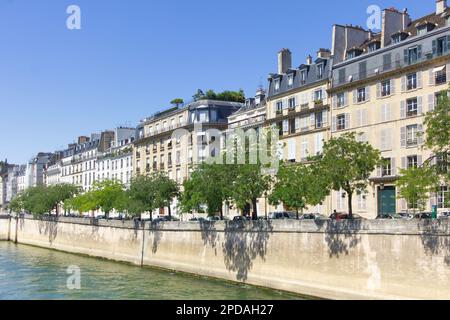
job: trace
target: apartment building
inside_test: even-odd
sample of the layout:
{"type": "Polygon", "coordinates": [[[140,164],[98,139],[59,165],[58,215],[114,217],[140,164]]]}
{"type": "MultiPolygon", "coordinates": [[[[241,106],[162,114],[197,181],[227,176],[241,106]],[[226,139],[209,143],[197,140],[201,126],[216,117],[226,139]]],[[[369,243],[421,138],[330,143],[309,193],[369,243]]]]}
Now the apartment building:
{"type": "Polygon", "coordinates": [[[44,185],[49,186],[57,185],[61,183],[61,159],[63,155],[63,152],[59,151],[57,151],[50,157],[49,161],[44,170],[44,185]]]}
{"type": "MultiPolygon", "coordinates": [[[[278,55],[278,72],[269,76],[269,85],[267,101],[267,115],[266,126],[278,127],[280,140],[283,144],[282,160],[294,163],[305,162],[310,157],[321,153],[324,144],[330,137],[330,105],[328,97],[329,74],[331,69],[331,50],[323,49],[319,50],[315,59],[308,55],[305,63],[296,68],[292,68],[292,53],[287,49],[282,49],[278,55]]],[[[327,213],[331,209],[325,201],[322,205],[310,209],[318,213],[327,213]]]]}
{"type": "Polygon", "coordinates": [[[61,164],[61,183],[67,183],[76,185],[80,187],[85,191],[89,191],[96,180],[97,172],[97,158],[99,154],[103,153],[110,148],[115,135],[115,131],[105,131],[99,134],[94,132],[90,137],[83,136],[79,137],[77,144],[70,144],[68,148],[62,153],[61,164]]]}
{"type": "MultiPolygon", "coordinates": [[[[205,160],[209,156],[217,156],[220,152],[220,140],[221,134],[227,127],[227,118],[242,107],[243,103],[209,100],[199,100],[182,107],[176,107],[158,113],[142,121],[136,130],[136,140],[134,144],[134,161],[133,168],[134,176],[145,175],[158,171],[167,173],[170,178],[181,184],[188,176],[195,164],[205,160]]],[[[176,202],[174,202],[172,212],[176,212],[176,202]]]]}
{"type": "MultiPolygon", "coordinates": [[[[330,93],[332,101],[331,135],[336,138],[346,132],[357,132],[359,140],[368,142],[381,151],[386,164],[373,172],[367,193],[355,197],[353,206],[357,213],[368,218],[374,218],[377,214],[386,213],[391,214],[408,210],[406,201],[399,199],[395,184],[399,174],[399,169],[419,166],[432,156],[431,152],[423,148],[424,115],[433,109],[442,91],[447,89],[450,78],[450,12],[445,1],[437,0],[435,12],[414,21],[406,10],[387,9],[383,11],[382,29],[380,33],[374,33],[357,26],[348,26],[334,25],[333,30],[333,62],[330,93]]],[[[345,192],[333,192],[332,197],[332,207],[338,211],[348,211],[345,192]]],[[[443,210],[444,199],[449,196],[448,186],[442,186],[441,192],[430,200],[428,211],[435,203],[443,210]]]]}
{"type": "Polygon", "coordinates": [[[98,163],[96,172],[97,180],[101,181],[107,179],[113,179],[122,182],[127,188],[130,184],[133,172],[133,144],[135,139],[136,129],[134,128],[129,128],[119,127],[114,130],[114,139],[112,142],[111,147],[99,155],[97,161],[98,163]]]}

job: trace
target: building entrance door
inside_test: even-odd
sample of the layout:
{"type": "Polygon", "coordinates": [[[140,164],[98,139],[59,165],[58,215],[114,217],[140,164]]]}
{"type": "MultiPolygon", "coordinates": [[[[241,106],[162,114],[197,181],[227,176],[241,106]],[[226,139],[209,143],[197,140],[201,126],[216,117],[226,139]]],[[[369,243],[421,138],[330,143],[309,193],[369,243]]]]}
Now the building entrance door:
{"type": "Polygon", "coordinates": [[[382,189],[379,186],[378,191],[378,214],[388,214],[392,215],[396,213],[396,191],[395,187],[391,186],[389,186],[382,189]]]}

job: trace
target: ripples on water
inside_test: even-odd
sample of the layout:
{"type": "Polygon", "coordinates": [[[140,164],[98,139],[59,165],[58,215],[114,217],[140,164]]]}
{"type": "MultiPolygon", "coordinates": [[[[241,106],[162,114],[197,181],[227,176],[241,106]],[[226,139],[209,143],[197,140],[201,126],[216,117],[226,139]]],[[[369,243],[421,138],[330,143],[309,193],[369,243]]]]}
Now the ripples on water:
{"type": "Polygon", "coordinates": [[[162,300],[248,300],[299,299],[299,296],[248,286],[235,284],[145,268],[141,268],[119,263],[32,247],[26,246],[17,246],[8,242],[0,242],[0,299],[17,299],[21,300],[40,299],[87,299],[132,300],[140,299],[151,300],[157,299],[162,300]],[[81,290],[69,290],[66,285],[67,279],[67,268],[73,265],[79,266],[81,270],[81,290]]]}

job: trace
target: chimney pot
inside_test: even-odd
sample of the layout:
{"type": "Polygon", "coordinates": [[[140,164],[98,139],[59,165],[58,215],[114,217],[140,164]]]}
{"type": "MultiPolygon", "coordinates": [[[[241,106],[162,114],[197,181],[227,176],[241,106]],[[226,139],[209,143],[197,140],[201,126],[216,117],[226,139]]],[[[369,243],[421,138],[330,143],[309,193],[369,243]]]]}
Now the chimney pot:
{"type": "Polygon", "coordinates": [[[278,74],[284,74],[288,71],[287,70],[291,69],[292,65],[292,55],[289,49],[282,49],[278,54],[278,74]]]}
{"type": "Polygon", "coordinates": [[[445,0],[436,0],[436,13],[437,15],[441,14],[445,12],[447,8],[447,1],[445,0]]]}
{"type": "Polygon", "coordinates": [[[309,54],[306,60],[306,64],[308,65],[312,65],[312,56],[310,55],[309,54]]]}

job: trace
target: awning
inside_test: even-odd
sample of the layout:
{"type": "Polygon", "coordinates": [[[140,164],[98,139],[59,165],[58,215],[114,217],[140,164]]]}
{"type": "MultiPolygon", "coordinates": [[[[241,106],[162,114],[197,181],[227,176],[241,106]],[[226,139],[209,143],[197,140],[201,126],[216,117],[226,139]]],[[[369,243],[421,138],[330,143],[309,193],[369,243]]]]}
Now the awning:
{"type": "Polygon", "coordinates": [[[439,72],[444,70],[446,67],[446,65],[442,65],[444,66],[437,67],[433,69],[433,73],[439,72]]]}

